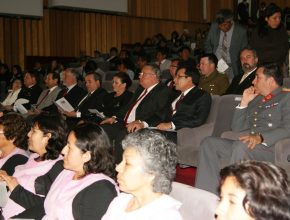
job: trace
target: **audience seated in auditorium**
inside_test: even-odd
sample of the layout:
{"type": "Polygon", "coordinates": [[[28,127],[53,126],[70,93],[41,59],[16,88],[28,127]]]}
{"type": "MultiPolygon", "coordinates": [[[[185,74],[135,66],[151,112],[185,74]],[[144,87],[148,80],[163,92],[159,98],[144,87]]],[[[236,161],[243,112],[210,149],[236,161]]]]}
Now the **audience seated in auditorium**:
{"type": "Polygon", "coordinates": [[[137,69],[135,75],[135,79],[139,79],[139,75],[142,71],[143,67],[149,63],[150,62],[150,58],[149,58],[148,54],[142,53],[138,55],[136,65],[137,69]]]}
{"type": "Polygon", "coordinates": [[[89,60],[89,62],[88,60],[84,68],[85,72],[84,79],[85,79],[86,74],[91,72],[95,72],[99,74],[100,75],[102,80],[104,80],[106,76],[106,73],[100,68],[99,67],[97,63],[93,60],[89,60]]]}
{"type": "Polygon", "coordinates": [[[101,87],[102,82],[101,77],[98,73],[92,72],[86,74],[85,80],[87,91],[88,92],[81,100],[77,105],[73,112],[64,111],[63,114],[67,117],[67,121],[70,128],[76,124],[79,120],[80,119],[85,120],[89,120],[93,118],[95,118],[89,110],[92,109],[99,110],[97,111],[102,112],[103,102],[104,104],[104,98],[105,98],[107,94],[106,90],[101,87]]]}
{"type": "Polygon", "coordinates": [[[175,84],[174,80],[176,76],[178,67],[179,67],[179,64],[180,60],[178,59],[173,59],[171,62],[169,70],[170,76],[171,74],[171,79],[166,80],[165,83],[168,87],[174,91],[176,91],[177,92],[175,88],[175,84]]]}
{"type": "Polygon", "coordinates": [[[227,9],[221,9],[216,16],[215,21],[211,25],[209,32],[206,39],[204,47],[205,53],[214,53],[220,61],[222,58],[230,67],[225,72],[230,80],[232,80],[234,76],[238,75],[240,73],[239,66],[239,56],[240,52],[243,48],[247,46],[248,42],[247,37],[247,30],[241,26],[237,23],[233,21],[233,14],[231,10],[227,9]]]}
{"type": "Polygon", "coordinates": [[[227,75],[218,72],[217,69],[218,58],[213,54],[211,53],[209,54],[205,54],[201,55],[199,62],[199,67],[201,75],[200,81],[199,82],[199,86],[202,90],[206,91],[212,95],[220,95],[224,94],[227,89],[229,85],[229,81],[227,75]]]}
{"type": "Polygon", "coordinates": [[[250,87],[244,91],[240,104],[236,107],[232,121],[232,128],[233,134],[231,134],[232,140],[228,139],[215,137],[207,137],[201,142],[196,182],[196,187],[207,190],[214,193],[217,193],[219,167],[220,159],[228,159],[232,163],[245,159],[257,160],[274,162],[274,145],[280,140],[290,137],[290,92],[283,92],[281,86],[283,81],[283,77],[280,69],[277,64],[265,64],[257,69],[256,73],[256,77],[253,82],[254,86],[250,87]],[[238,135],[238,139],[233,138],[238,135]]]}
{"type": "Polygon", "coordinates": [[[65,144],[67,134],[65,122],[60,117],[54,116],[49,116],[40,114],[35,117],[32,127],[28,135],[29,139],[28,143],[30,151],[34,152],[30,156],[26,164],[17,166],[13,175],[13,177],[8,175],[2,171],[0,173],[0,179],[4,180],[9,188],[10,194],[7,204],[3,208],[3,213],[4,219],[17,218],[21,218],[40,219],[44,215],[43,202],[55,178],[61,171],[63,169],[61,152],[65,144]]]}
{"type": "Polygon", "coordinates": [[[19,79],[15,78],[12,83],[12,87],[4,101],[1,104],[1,108],[0,106],[1,111],[11,111],[13,109],[13,105],[17,99],[20,92],[22,88],[22,83],[23,83],[21,79],[19,79]]]}
{"type": "Polygon", "coordinates": [[[67,144],[62,151],[64,158],[64,170],[58,175],[50,189],[44,203],[45,213],[44,219],[60,219],[71,220],[75,219],[84,220],[100,220],[105,213],[110,203],[118,193],[118,188],[113,179],[114,173],[114,167],[113,158],[111,154],[111,147],[107,135],[98,125],[91,123],[84,123],[76,126],[69,134],[67,144]]]}
{"type": "Polygon", "coordinates": [[[25,99],[29,102],[26,104],[24,104],[24,107],[28,110],[30,109],[31,105],[35,105],[36,104],[40,94],[41,94],[42,90],[38,83],[37,79],[38,79],[36,74],[38,74],[33,70],[29,70],[25,72],[24,77],[24,87],[23,87],[18,95],[17,100],[21,98],[24,99],[25,99]]]}
{"type": "Polygon", "coordinates": [[[233,78],[233,79],[225,94],[235,94],[242,95],[244,90],[249,87],[252,86],[252,81],[255,79],[258,60],[258,58],[255,50],[250,48],[251,47],[247,47],[242,50],[240,54],[240,60],[243,72],[233,78]]]}
{"type": "Polygon", "coordinates": [[[192,68],[196,67],[196,64],[194,60],[190,57],[191,51],[190,47],[188,46],[185,46],[181,47],[179,51],[180,61],[180,65],[185,66],[189,66],[187,67],[192,68]]]}
{"type": "Polygon", "coordinates": [[[122,139],[129,133],[133,132],[145,127],[152,127],[156,126],[167,118],[166,114],[169,107],[169,98],[171,93],[169,88],[160,82],[160,71],[158,67],[154,64],[149,64],[143,67],[142,72],[140,76],[140,87],[136,91],[134,95],[128,105],[117,113],[115,117],[109,118],[103,121],[104,124],[102,126],[105,130],[110,138],[110,140],[115,142],[115,158],[116,162],[120,162],[122,155],[123,151],[120,144],[122,139]]]}
{"type": "Polygon", "coordinates": [[[0,64],[0,101],[2,101],[6,96],[7,92],[7,88],[9,87],[11,77],[12,77],[7,64],[0,64]]]}
{"type": "Polygon", "coordinates": [[[19,79],[23,81],[23,76],[24,78],[23,73],[21,67],[18,65],[13,65],[11,73],[12,73],[12,78],[10,80],[9,88],[11,88],[12,83],[15,79],[19,79]]]}
{"type": "Polygon", "coordinates": [[[274,62],[278,63],[281,67],[283,66],[282,70],[286,72],[284,75],[290,76],[289,75],[288,69],[285,71],[286,64],[286,57],[288,54],[289,47],[288,42],[288,35],[283,23],[281,22],[282,10],[276,4],[272,3],[266,7],[265,12],[265,18],[261,20],[261,21],[251,35],[250,44],[257,52],[259,60],[259,64],[263,64],[267,62],[274,62]]]}
{"type": "Polygon", "coordinates": [[[238,220],[269,219],[286,220],[290,219],[290,192],[289,187],[290,183],[287,174],[283,169],[268,162],[250,161],[244,161],[229,166],[221,170],[220,175],[221,180],[220,183],[220,195],[221,199],[216,210],[216,220],[233,219],[238,220]]]}
{"type": "Polygon", "coordinates": [[[162,72],[169,69],[170,67],[170,65],[171,61],[167,59],[167,52],[166,48],[158,48],[156,52],[156,62],[155,62],[159,67],[161,72],[162,72]]]}
{"type": "Polygon", "coordinates": [[[172,130],[178,130],[185,127],[190,128],[197,127],[205,123],[209,113],[211,105],[211,96],[206,92],[198,88],[199,81],[200,77],[198,70],[194,68],[180,66],[177,71],[174,81],[176,90],[180,91],[182,94],[175,95],[172,100],[171,107],[172,108],[168,108],[168,112],[169,117],[164,121],[157,125],[157,129],[161,130],[169,139],[177,143],[177,136],[176,132],[172,132],[172,130]]]}
{"type": "Polygon", "coordinates": [[[33,115],[38,114],[42,111],[45,111],[45,108],[51,106],[49,105],[53,105],[58,95],[61,90],[61,87],[59,87],[60,79],[59,74],[54,72],[51,72],[47,74],[45,78],[45,85],[47,89],[43,90],[39,97],[35,106],[32,106],[31,110],[28,113],[28,115],[33,115]]]}
{"type": "Polygon", "coordinates": [[[29,127],[22,116],[17,114],[7,114],[0,118],[0,170],[5,171],[9,176],[13,175],[16,166],[26,163],[28,159],[28,155],[26,151],[27,149],[27,134],[29,131],[29,127]]]}
{"type": "Polygon", "coordinates": [[[116,70],[117,66],[116,63],[119,59],[118,54],[118,49],[115,47],[111,47],[109,53],[109,58],[105,60],[107,61],[105,62],[109,62],[110,64],[110,70],[116,70]]]}
{"type": "Polygon", "coordinates": [[[117,71],[127,73],[131,80],[133,80],[135,78],[135,74],[133,70],[131,69],[133,64],[132,63],[129,59],[130,58],[126,58],[124,59],[120,59],[120,60],[116,62],[117,66],[117,71]]]}
{"type": "Polygon", "coordinates": [[[119,72],[114,75],[112,82],[113,92],[112,92],[105,97],[103,103],[102,111],[106,117],[110,117],[114,116],[123,108],[129,103],[133,95],[133,93],[127,90],[132,85],[132,81],[128,75],[125,73],[119,72]]]}
{"type": "Polygon", "coordinates": [[[120,164],[117,165],[116,170],[118,172],[117,179],[121,191],[124,191],[120,195],[113,200],[102,220],[117,220],[134,219],[143,220],[147,219],[156,220],[164,219],[171,220],[181,220],[182,218],[178,210],[182,204],[168,195],[172,188],[172,182],[175,176],[177,158],[176,145],[169,141],[163,136],[157,132],[151,130],[143,129],[133,133],[129,134],[122,143],[124,150],[123,158],[120,164]]]}
{"type": "MultiPolygon", "coordinates": [[[[63,78],[63,83],[65,87],[62,91],[60,91],[56,99],[57,100],[64,98],[67,100],[74,109],[76,108],[78,104],[85,95],[86,93],[82,88],[77,85],[77,80],[79,75],[77,69],[73,68],[68,68],[64,71],[63,78]]],[[[58,111],[57,107],[53,104],[45,108],[44,110],[49,112],[52,113],[57,113],[58,111]]],[[[59,111],[64,111],[60,109],[59,109],[59,111]]]]}

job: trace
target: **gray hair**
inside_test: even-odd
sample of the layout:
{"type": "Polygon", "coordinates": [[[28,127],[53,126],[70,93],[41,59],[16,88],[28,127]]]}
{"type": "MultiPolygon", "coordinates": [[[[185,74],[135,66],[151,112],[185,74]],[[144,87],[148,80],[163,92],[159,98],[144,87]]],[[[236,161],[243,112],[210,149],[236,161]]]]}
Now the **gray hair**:
{"type": "Polygon", "coordinates": [[[73,77],[77,80],[80,74],[77,68],[68,68],[69,71],[73,77]]]}
{"type": "Polygon", "coordinates": [[[218,24],[219,25],[223,23],[228,21],[232,21],[233,19],[233,12],[229,9],[223,9],[219,10],[218,14],[217,12],[216,18],[215,20],[218,24]]]}
{"type": "Polygon", "coordinates": [[[152,183],[153,192],[169,194],[172,189],[172,182],[174,179],[176,173],[177,155],[176,144],[168,140],[159,132],[146,129],[142,129],[138,131],[130,134],[122,141],[123,150],[124,149],[131,147],[135,149],[140,155],[143,160],[144,164],[144,172],[155,175],[154,179],[152,183]]]}
{"type": "Polygon", "coordinates": [[[148,64],[144,65],[147,66],[151,68],[153,72],[157,77],[159,80],[161,77],[161,72],[159,67],[157,66],[159,65],[153,64],[148,64]]]}

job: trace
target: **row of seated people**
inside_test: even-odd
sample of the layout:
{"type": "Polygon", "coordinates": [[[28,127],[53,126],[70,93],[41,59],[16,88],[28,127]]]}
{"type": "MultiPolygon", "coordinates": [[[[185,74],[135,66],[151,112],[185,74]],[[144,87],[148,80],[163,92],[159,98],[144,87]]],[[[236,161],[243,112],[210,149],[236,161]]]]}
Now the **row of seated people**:
{"type": "Polygon", "coordinates": [[[80,123],[69,132],[65,122],[61,117],[42,113],[34,118],[30,127],[21,115],[13,113],[2,117],[0,123],[1,135],[0,180],[6,183],[1,190],[0,205],[3,219],[17,218],[40,219],[129,219],[182,219],[178,210],[181,203],[167,195],[171,190],[171,186],[175,173],[175,168],[177,160],[176,145],[158,133],[145,130],[127,137],[123,144],[125,150],[124,159],[116,168],[118,175],[117,180],[120,186],[117,186],[111,145],[107,135],[97,124],[90,122],[80,123]],[[156,164],[160,156],[166,159],[156,164]],[[9,195],[2,190],[6,191],[6,184],[9,189],[9,195]],[[26,152],[27,145],[31,153],[26,152]],[[145,206],[152,202],[152,206],[145,206]],[[148,164],[154,164],[153,168],[148,164]]]}
{"type": "MultiPolygon", "coordinates": [[[[37,115],[30,126],[21,115],[13,113],[2,117],[0,121],[1,140],[0,177],[2,187],[0,200],[1,214],[4,219],[18,218],[35,219],[82,219],[86,220],[95,219],[110,220],[121,219],[155,219],[190,220],[194,215],[179,214],[183,205],[192,211],[195,207],[192,201],[187,204],[182,204],[177,200],[168,195],[171,191],[177,160],[176,145],[158,132],[147,129],[142,129],[127,136],[122,143],[124,150],[123,160],[116,166],[118,186],[115,180],[112,151],[108,137],[102,128],[95,123],[87,122],[81,123],[68,132],[65,121],[60,117],[44,114],[37,115]],[[26,151],[27,145],[32,153],[26,151]],[[7,194],[6,185],[10,193],[7,194]]],[[[289,219],[290,196],[289,189],[289,180],[284,170],[270,163],[254,161],[247,161],[231,165],[223,169],[220,174],[221,200],[215,211],[216,219],[224,219],[226,215],[232,219],[242,216],[242,219],[257,219],[261,217],[275,219],[289,219]],[[232,203],[232,196],[240,209],[233,211],[228,204],[232,203]],[[266,208],[267,212],[263,211],[262,207],[266,208]],[[247,206],[243,203],[246,198],[247,206]]],[[[209,196],[208,192],[197,191],[199,195],[195,194],[191,197],[191,188],[183,186],[183,190],[174,189],[172,196],[179,198],[183,197],[182,193],[187,192],[186,196],[194,200],[200,196],[209,196]]],[[[214,219],[214,213],[207,207],[211,204],[203,204],[204,213],[197,219],[214,219]]],[[[215,204],[217,200],[214,195],[210,195],[210,203],[215,204]]]]}

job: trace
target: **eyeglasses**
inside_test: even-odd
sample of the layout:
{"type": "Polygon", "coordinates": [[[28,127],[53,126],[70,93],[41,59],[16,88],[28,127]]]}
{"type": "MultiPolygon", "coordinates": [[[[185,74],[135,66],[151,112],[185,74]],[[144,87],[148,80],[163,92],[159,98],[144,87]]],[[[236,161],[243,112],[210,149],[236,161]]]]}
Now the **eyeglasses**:
{"type": "Polygon", "coordinates": [[[145,73],[141,72],[140,74],[139,72],[139,76],[153,75],[156,75],[152,73],[145,73]]]}
{"type": "Polygon", "coordinates": [[[182,78],[186,78],[190,76],[183,75],[185,76],[176,75],[176,78],[179,78],[177,79],[182,78]]]}

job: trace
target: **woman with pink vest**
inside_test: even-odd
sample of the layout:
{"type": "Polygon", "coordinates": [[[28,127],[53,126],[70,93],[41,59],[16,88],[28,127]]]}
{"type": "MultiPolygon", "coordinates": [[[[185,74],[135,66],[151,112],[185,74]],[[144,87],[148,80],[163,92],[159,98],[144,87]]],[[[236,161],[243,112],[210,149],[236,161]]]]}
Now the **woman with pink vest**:
{"type": "Polygon", "coordinates": [[[28,155],[26,151],[27,149],[27,134],[29,131],[29,126],[21,115],[15,114],[7,114],[0,118],[0,170],[4,171],[9,175],[13,175],[16,166],[26,163],[28,159],[28,155]]]}
{"type": "Polygon", "coordinates": [[[114,165],[108,138],[106,134],[98,125],[91,123],[85,123],[76,126],[69,134],[67,143],[62,152],[64,156],[64,170],[58,176],[51,187],[44,204],[46,214],[43,219],[48,220],[52,219],[79,220],[97,220],[102,218],[110,203],[118,193],[118,189],[113,179],[110,178],[113,176],[114,165]]]}
{"type": "Polygon", "coordinates": [[[17,166],[13,175],[14,176],[10,176],[5,172],[0,170],[0,179],[4,180],[9,188],[10,195],[7,203],[3,209],[3,213],[4,219],[16,218],[29,218],[38,219],[43,213],[43,201],[54,179],[62,171],[62,157],[60,154],[65,144],[67,132],[65,123],[59,116],[50,116],[41,114],[36,116],[33,122],[32,128],[28,134],[29,139],[28,143],[30,151],[34,152],[30,156],[26,164],[17,166]]]}

